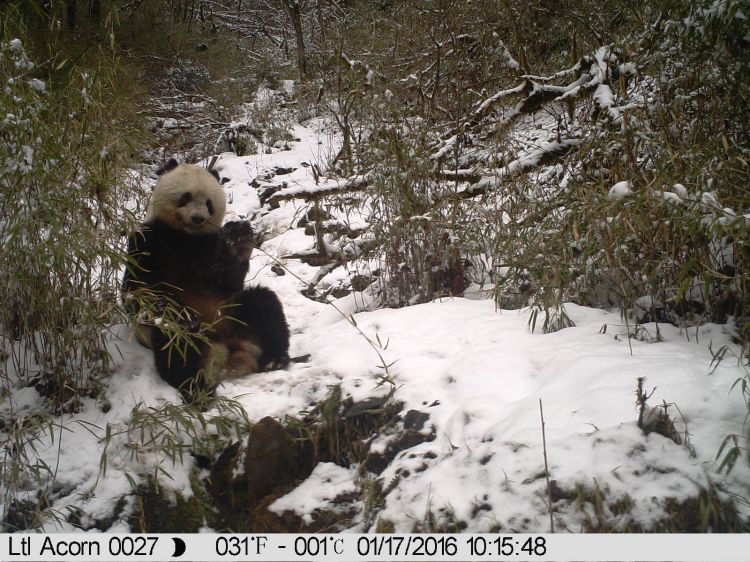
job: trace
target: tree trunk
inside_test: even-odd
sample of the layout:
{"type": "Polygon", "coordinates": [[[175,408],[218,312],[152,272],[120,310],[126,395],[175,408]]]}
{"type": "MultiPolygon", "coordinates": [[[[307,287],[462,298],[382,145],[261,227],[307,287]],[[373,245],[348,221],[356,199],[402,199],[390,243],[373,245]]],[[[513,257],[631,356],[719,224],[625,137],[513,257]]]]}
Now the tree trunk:
{"type": "Polygon", "coordinates": [[[321,40],[325,43],[326,35],[325,26],[323,12],[323,8],[322,3],[323,5],[324,0],[316,0],[316,13],[320,30],[321,36],[321,40]]]}
{"type": "Polygon", "coordinates": [[[306,77],[306,59],[304,39],[301,18],[301,10],[299,0],[281,0],[288,13],[294,28],[297,50],[297,57],[299,77],[300,82],[304,81],[306,77]]]}
{"type": "Polygon", "coordinates": [[[66,21],[68,30],[73,30],[76,25],[76,21],[77,9],[76,0],[68,0],[66,8],[66,21]]]}

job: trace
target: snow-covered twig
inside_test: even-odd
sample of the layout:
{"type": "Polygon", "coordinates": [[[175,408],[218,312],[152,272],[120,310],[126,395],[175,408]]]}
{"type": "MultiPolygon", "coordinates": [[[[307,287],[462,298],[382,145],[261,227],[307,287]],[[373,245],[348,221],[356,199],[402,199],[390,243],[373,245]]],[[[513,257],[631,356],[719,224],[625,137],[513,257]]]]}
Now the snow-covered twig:
{"type": "Polygon", "coordinates": [[[550,523],[550,533],[554,533],[554,525],[552,503],[552,495],[550,483],[546,441],[545,424],[543,410],[542,400],[539,398],[539,408],[540,412],[543,446],[543,453],[545,469],[545,476],[547,488],[547,494],[550,523]]]}

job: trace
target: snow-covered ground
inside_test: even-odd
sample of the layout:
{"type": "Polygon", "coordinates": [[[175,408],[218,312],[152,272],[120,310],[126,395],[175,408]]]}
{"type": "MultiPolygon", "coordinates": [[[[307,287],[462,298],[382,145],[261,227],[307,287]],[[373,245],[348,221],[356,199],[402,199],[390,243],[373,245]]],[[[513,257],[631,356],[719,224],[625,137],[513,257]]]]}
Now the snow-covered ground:
{"type": "MultiPolygon", "coordinates": [[[[395,387],[394,399],[429,416],[424,429],[435,436],[400,453],[381,474],[385,504],[378,518],[392,522],[396,531],[408,532],[432,513],[440,520],[464,522],[468,531],[498,529],[537,532],[549,531],[540,408],[543,403],[550,477],[567,500],[577,487],[605,490],[607,499],[632,499],[629,517],[645,526],[664,515],[664,498],[684,500],[712,482],[725,484],[729,490],[750,498],[750,467],[745,459],[739,460],[729,478],[717,473],[714,459],[724,436],[741,432],[746,410],[738,389],[729,389],[745,373],[736,360],[728,357],[711,373],[712,350],[726,345],[738,353],[725,326],[709,325],[687,330],[660,324],[661,343],[648,343],[630,338],[619,313],[568,305],[565,309],[576,326],[546,335],[529,332],[528,311],[497,310],[493,301],[461,298],[447,299],[405,308],[363,311],[364,294],[356,292],[329,305],[306,298],[301,292],[319,269],[284,256],[312,251],[315,239],[295,227],[306,206],[298,201],[282,202],[278,209],[261,211],[257,189],[250,183],[287,182],[288,187],[315,188],[310,165],[327,160],[334,151],[330,136],[311,127],[296,127],[290,149],[250,156],[221,155],[217,165],[230,200],[227,219],[246,218],[262,231],[267,241],[253,254],[248,282],[268,285],[281,296],[292,332],[291,356],[310,355],[309,361],[293,364],[287,369],[227,380],[218,393],[239,400],[252,420],[298,414],[326,397],[332,385],[340,385],[344,394],[358,400],[389,393],[392,385],[382,383],[384,359],[395,387]],[[646,377],[646,390],[657,387],[649,403],[655,406],[664,401],[678,405],[669,410],[694,451],[655,433],[644,436],[636,425],[635,389],[637,377],[646,377]],[[285,275],[271,270],[278,262],[286,269],[285,275]]],[[[106,413],[90,400],[79,413],[60,420],[65,427],[47,447],[37,444],[42,460],[57,468],[57,486],[51,498],[57,511],[73,505],[99,520],[112,513],[118,500],[131,492],[127,474],[151,472],[159,464],[172,476],[162,480],[165,487],[189,496],[192,459],[186,454],[183,465],[144,449],[137,456],[123,446],[132,408],[139,403],[152,406],[179,401],[178,393],[157,377],[149,351],[138,346],[125,326],[118,328],[114,344],[119,367],[105,391],[111,406],[106,413]],[[99,474],[103,451],[107,460],[106,474],[99,474]],[[106,427],[113,434],[104,453],[106,427]]],[[[301,486],[276,502],[271,509],[295,511],[308,522],[342,492],[360,489],[369,474],[323,462],[301,486]]],[[[556,529],[580,530],[586,510],[569,501],[558,504],[556,529]]],[[[374,530],[375,521],[355,517],[352,530],[374,530]]],[[[32,387],[24,403],[31,411],[39,401],[32,387]]],[[[384,435],[371,444],[371,450],[387,448],[384,435]]],[[[72,530],[68,523],[56,523],[48,529],[72,530]]],[[[111,531],[129,530],[122,518],[111,531]]],[[[655,335],[655,324],[642,326],[655,335]]]]}

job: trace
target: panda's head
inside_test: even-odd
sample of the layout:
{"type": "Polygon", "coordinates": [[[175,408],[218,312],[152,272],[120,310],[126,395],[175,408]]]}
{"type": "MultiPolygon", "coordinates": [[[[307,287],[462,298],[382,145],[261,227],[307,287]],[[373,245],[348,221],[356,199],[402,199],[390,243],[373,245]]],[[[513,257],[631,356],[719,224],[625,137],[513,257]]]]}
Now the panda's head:
{"type": "Polygon", "coordinates": [[[217,177],[205,169],[195,165],[181,164],[171,169],[162,175],[155,186],[149,205],[146,220],[150,221],[158,219],[163,221],[173,228],[189,234],[199,235],[214,232],[221,228],[226,209],[226,197],[217,177]]]}

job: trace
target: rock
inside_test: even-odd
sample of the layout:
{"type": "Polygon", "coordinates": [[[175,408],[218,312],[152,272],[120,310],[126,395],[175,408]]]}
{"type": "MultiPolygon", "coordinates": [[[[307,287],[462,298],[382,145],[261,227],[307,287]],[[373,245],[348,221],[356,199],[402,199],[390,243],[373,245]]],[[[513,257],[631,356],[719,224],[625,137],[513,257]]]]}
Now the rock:
{"type": "MultiPolygon", "coordinates": [[[[292,489],[311,474],[315,465],[320,462],[334,462],[340,466],[358,465],[367,453],[364,443],[380,431],[391,431],[397,425],[403,432],[403,424],[398,416],[403,404],[390,402],[388,396],[376,396],[355,403],[350,397],[343,400],[339,389],[313,408],[307,417],[291,427],[286,427],[273,418],[265,417],[252,426],[244,443],[234,443],[227,447],[211,465],[208,489],[211,493],[214,528],[230,529],[237,532],[313,532],[342,528],[356,516],[361,494],[360,490],[339,495],[330,509],[314,511],[312,523],[291,512],[275,513],[268,510],[269,505],[292,489]]],[[[406,436],[398,434],[389,451],[395,457],[397,447],[406,448],[435,437],[428,432],[421,434],[416,428],[425,428],[427,414],[409,411],[404,418],[409,427],[406,436]]],[[[172,516],[150,497],[143,509],[154,507],[161,518],[172,516]]],[[[140,530],[151,530],[151,521],[140,530]]],[[[308,355],[293,361],[308,361],[308,355]]]]}
{"type": "Polygon", "coordinates": [[[412,409],[405,414],[404,419],[404,428],[419,431],[423,429],[426,423],[429,419],[429,414],[412,409]]]}
{"type": "Polygon", "coordinates": [[[423,443],[435,440],[434,428],[425,432],[425,426],[429,418],[429,414],[410,409],[402,419],[401,427],[395,430],[395,438],[390,441],[383,452],[369,453],[363,463],[366,470],[379,475],[396,457],[399,453],[423,443]]]}
{"type": "Polygon", "coordinates": [[[375,533],[395,533],[395,524],[390,520],[383,518],[379,518],[376,525],[375,533]]]}
{"type": "MultiPolygon", "coordinates": [[[[269,186],[264,188],[260,188],[258,193],[259,201],[261,205],[266,205],[271,197],[272,195],[276,193],[282,189],[282,185],[275,185],[273,186],[269,186]]],[[[270,203],[270,208],[278,208],[279,206],[278,202],[274,203],[270,203]]]]}
{"type": "Polygon", "coordinates": [[[317,207],[311,207],[299,221],[298,220],[297,227],[300,228],[304,228],[310,223],[329,220],[333,217],[330,214],[323,210],[317,207]]]}
{"type": "Polygon", "coordinates": [[[388,400],[388,396],[374,396],[358,402],[354,402],[346,407],[343,413],[343,419],[349,419],[367,414],[381,413],[388,400]]]}
{"type": "Polygon", "coordinates": [[[240,532],[265,532],[272,529],[278,532],[289,532],[300,527],[296,521],[286,521],[267,511],[267,506],[277,498],[286,493],[311,473],[314,460],[313,449],[308,440],[269,417],[265,417],[251,427],[245,443],[237,442],[226,448],[211,466],[210,489],[221,527],[240,532]]]}
{"type": "Polygon", "coordinates": [[[344,286],[339,285],[331,289],[328,294],[334,298],[339,299],[347,296],[352,293],[352,290],[344,286]]]}
{"type": "Polygon", "coordinates": [[[238,463],[240,447],[240,442],[238,441],[227,447],[219,456],[214,464],[210,468],[211,472],[210,487],[211,492],[216,503],[223,508],[235,509],[235,489],[234,474],[238,463]]]}
{"type": "Polygon", "coordinates": [[[309,253],[300,253],[283,256],[283,259],[287,260],[292,259],[297,259],[308,265],[315,267],[320,267],[332,263],[333,261],[329,256],[314,252],[309,253]]]}
{"type": "Polygon", "coordinates": [[[639,416],[638,425],[645,435],[654,432],[662,435],[673,441],[678,445],[682,443],[681,437],[668,413],[666,402],[664,405],[655,407],[645,406],[641,415],[639,416]]]}
{"type": "Polygon", "coordinates": [[[193,495],[186,499],[178,494],[168,494],[150,478],[147,483],[139,488],[136,492],[136,502],[134,511],[129,520],[132,532],[149,533],[195,533],[206,525],[212,526],[216,523],[214,513],[211,508],[203,486],[194,478],[191,482],[193,495]]]}
{"type": "Polygon", "coordinates": [[[351,278],[351,285],[353,290],[357,292],[362,292],[374,282],[375,278],[369,276],[363,275],[356,275],[351,278]]]}
{"type": "Polygon", "coordinates": [[[289,431],[277,421],[270,417],[265,417],[251,428],[245,453],[245,475],[247,479],[248,501],[256,501],[269,495],[280,488],[286,488],[294,484],[301,472],[299,453],[295,440],[289,431]]]}
{"type": "Polygon", "coordinates": [[[15,499],[10,502],[5,516],[0,527],[3,533],[9,533],[33,529],[39,524],[38,517],[40,510],[39,506],[34,502],[27,500],[17,500],[15,499]]]}

